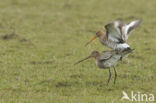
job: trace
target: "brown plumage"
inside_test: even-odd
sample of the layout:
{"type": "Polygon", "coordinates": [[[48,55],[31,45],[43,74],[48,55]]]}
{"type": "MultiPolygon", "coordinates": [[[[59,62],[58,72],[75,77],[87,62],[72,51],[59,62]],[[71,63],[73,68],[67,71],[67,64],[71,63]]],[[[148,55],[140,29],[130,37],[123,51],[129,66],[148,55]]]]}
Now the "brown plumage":
{"type": "Polygon", "coordinates": [[[75,63],[76,64],[77,64],[90,58],[95,58],[96,60],[96,65],[100,68],[105,69],[109,69],[109,78],[107,82],[107,84],[109,83],[111,76],[110,68],[113,67],[114,69],[115,74],[114,83],[115,85],[117,74],[115,67],[117,63],[120,59],[121,57],[128,54],[132,52],[134,50],[130,50],[118,51],[113,50],[111,51],[105,51],[101,54],[97,51],[93,51],[89,56],[75,63]]]}
{"type": "Polygon", "coordinates": [[[100,42],[104,45],[108,47],[113,49],[114,50],[122,50],[129,49],[130,47],[126,42],[131,31],[138,26],[139,26],[142,21],[143,20],[135,20],[127,24],[124,24],[121,20],[117,20],[113,22],[106,25],[105,26],[106,32],[101,31],[101,30],[96,32],[96,35],[88,42],[85,44],[87,45],[93,41],[96,37],[98,37],[100,42]]]}

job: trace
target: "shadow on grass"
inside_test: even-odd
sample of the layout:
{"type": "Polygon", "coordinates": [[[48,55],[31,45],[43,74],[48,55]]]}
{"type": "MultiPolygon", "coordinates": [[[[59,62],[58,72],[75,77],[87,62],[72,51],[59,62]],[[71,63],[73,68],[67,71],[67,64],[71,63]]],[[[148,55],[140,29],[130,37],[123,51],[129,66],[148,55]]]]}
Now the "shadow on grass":
{"type": "Polygon", "coordinates": [[[42,85],[50,87],[63,88],[75,86],[80,84],[76,81],[62,81],[48,80],[44,80],[40,82],[39,85],[42,85]]]}
{"type": "Polygon", "coordinates": [[[105,79],[104,81],[87,81],[86,84],[87,88],[89,86],[93,86],[102,87],[107,86],[106,83],[105,79]]]}
{"type": "Polygon", "coordinates": [[[31,61],[30,63],[34,65],[39,64],[53,64],[55,62],[53,61],[31,61]]]}
{"type": "MultiPolygon", "coordinates": [[[[93,87],[100,90],[101,89],[106,90],[107,88],[107,91],[111,91],[115,89],[113,89],[114,88],[118,86],[120,84],[118,80],[118,79],[122,79],[122,78],[126,80],[126,78],[129,79],[136,81],[147,81],[152,80],[154,79],[154,75],[151,75],[146,78],[143,77],[139,75],[134,75],[136,74],[132,75],[122,74],[118,75],[117,80],[116,86],[115,84],[114,86],[113,81],[110,81],[109,85],[105,84],[107,83],[107,79],[99,80],[95,80],[79,81],[79,78],[84,79],[80,76],[82,75],[78,75],[74,74],[69,76],[73,79],[76,79],[74,80],[64,80],[60,81],[49,79],[51,80],[44,80],[40,81],[37,85],[41,85],[45,87],[49,87],[50,88],[55,87],[59,89],[59,88],[63,88],[76,87],[91,88],[93,87]],[[112,85],[113,87],[112,89],[112,85]]],[[[126,85],[124,86],[122,87],[124,88],[128,88],[128,86],[126,85]]],[[[110,79],[112,80],[115,78],[110,79]]]]}
{"type": "Polygon", "coordinates": [[[5,40],[9,40],[13,39],[17,40],[22,43],[28,43],[32,45],[34,44],[29,40],[25,38],[20,36],[16,33],[14,32],[10,32],[12,33],[8,33],[0,36],[0,39],[5,40]]]}
{"type": "Polygon", "coordinates": [[[74,82],[62,81],[61,82],[57,82],[55,86],[58,88],[63,87],[69,87],[78,85],[80,84],[76,81],[74,82]]]}
{"type": "Polygon", "coordinates": [[[16,33],[12,32],[12,33],[2,35],[0,38],[3,40],[15,39],[19,37],[16,33]]]}
{"type": "Polygon", "coordinates": [[[61,88],[76,87],[83,87],[81,86],[90,87],[102,87],[107,86],[106,83],[106,81],[88,81],[84,82],[74,81],[62,81],[48,80],[44,80],[40,82],[39,85],[43,85],[51,88],[52,87],[61,88]]]}

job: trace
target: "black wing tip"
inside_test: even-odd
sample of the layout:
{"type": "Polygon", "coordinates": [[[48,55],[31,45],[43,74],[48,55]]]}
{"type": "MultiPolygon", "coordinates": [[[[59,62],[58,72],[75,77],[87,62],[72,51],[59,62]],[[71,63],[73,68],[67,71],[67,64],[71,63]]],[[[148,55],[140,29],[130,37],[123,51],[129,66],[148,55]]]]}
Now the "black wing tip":
{"type": "Polygon", "coordinates": [[[124,50],[125,51],[133,52],[135,49],[133,49],[129,47],[124,50]]]}

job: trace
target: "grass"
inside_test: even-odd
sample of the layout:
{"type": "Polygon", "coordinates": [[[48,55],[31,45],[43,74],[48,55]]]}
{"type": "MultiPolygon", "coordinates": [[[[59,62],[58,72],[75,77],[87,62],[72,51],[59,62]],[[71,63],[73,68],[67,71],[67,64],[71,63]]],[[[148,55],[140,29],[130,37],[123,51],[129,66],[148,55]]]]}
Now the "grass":
{"type": "Polygon", "coordinates": [[[156,3],[154,0],[150,1],[144,0],[98,0],[42,0],[1,0],[0,7],[0,49],[0,102],[3,103],[113,103],[131,103],[127,100],[121,101],[122,93],[123,90],[130,94],[130,91],[145,93],[151,93],[156,94],[156,69],[155,71],[156,63],[156,50],[155,46],[156,42],[156,28],[156,12],[156,3]],[[118,77],[116,85],[113,85],[113,76],[109,85],[110,86],[106,86],[106,82],[108,77],[108,71],[99,69],[96,66],[93,59],[87,61],[78,65],[74,66],[73,63],[89,55],[93,50],[97,50],[101,52],[109,49],[101,45],[97,39],[90,45],[86,47],[84,45],[95,33],[98,30],[103,30],[103,26],[111,21],[116,20],[114,19],[121,18],[127,22],[128,22],[136,18],[142,18],[143,22],[140,27],[134,30],[129,38],[128,43],[131,47],[135,49],[135,52],[126,59],[125,58],[124,63],[119,62],[117,66],[118,77]]]}

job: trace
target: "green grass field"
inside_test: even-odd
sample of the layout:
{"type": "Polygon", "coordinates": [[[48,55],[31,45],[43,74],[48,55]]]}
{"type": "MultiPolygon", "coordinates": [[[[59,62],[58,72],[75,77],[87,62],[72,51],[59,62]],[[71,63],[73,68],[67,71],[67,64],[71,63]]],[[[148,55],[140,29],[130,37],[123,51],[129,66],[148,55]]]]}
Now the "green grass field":
{"type": "MultiPolygon", "coordinates": [[[[156,1],[154,0],[28,0],[1,0],[0,7],[0,103],[132,103],[127,100],[121,101],[122,93],[123,90],[130,94],[131,91],[145,93],[153,93],[156,97],[156,44],[156,1]],[[98,39],[86,47],[83,45],[94,35],[97,30],[104,30],[103,26],[117,18],[121,18],[126,22],[139,18],[143,19],[143,23],[136,29],[132,33],[128,40],[128,44],[135,49],[134,53],[129,55],[129,57],[118,63],[117,68],[118,76],[116,85],[113,85],[114,73],[112,76],[109,86],[106,86],[106,82],[108,78],[108,70],[98,69],[95,64],[95,60],[91,59],[75,66],[72,64],[89,55],[93,50],[97,50],[101,52],[105,50],[110,50],[110,49],[100,44],[98,39]]],[[[148,102],[140,102],[144,103],[148,102]]]]}

